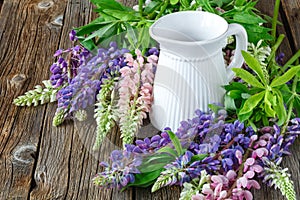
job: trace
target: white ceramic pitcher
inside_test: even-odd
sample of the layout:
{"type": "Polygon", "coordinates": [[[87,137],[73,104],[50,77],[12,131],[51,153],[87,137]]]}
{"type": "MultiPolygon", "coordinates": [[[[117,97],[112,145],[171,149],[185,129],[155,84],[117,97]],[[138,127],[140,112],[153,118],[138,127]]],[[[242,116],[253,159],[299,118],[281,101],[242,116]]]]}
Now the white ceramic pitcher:
{"type": "Polygon", "coordinates": [[[247,46],[247,35],[245,30],[241,25],[235,24],[229,24],[221,17],[215,14],[199,11],[183,11],[164,16],[157,20],[150,28],[150,36],[160,44],[160,52],[153,90],[154,100],[150,114],[150,119],[153,126],[161,131],[165,127],[170,127],[174,132],[179,127],[180,121],[192,118],[196,109],[207,111],[209,103],[221,103],[225,92],[221,86],[227,84],[233,78],[234,74],[231,70],[232,67],[240,67],[243,63],[243,58],[241,54],[241,50],[246,50],[247,46]],[[226,69],[223,56],[222,48],[226,46],[227,37],[232,35],[236,36],[236,52],[234,58],[230,65],[226,69]]]}

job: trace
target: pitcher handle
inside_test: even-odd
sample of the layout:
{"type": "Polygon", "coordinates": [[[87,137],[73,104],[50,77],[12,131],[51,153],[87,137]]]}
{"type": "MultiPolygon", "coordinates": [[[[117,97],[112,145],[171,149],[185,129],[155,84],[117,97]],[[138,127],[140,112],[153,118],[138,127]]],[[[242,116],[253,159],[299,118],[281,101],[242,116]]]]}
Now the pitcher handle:
{"type": "Polygon", "coordinates": [[[236,37],[236,47],[235,54],[232,61],[226,70],[227,72],[228,82],[232,80],[234,76],[234,72],[231,69],[235,67],[236,68],[240,68],[242,65],[244,61],[243,57],[241,53],[242,50],[246,51],[247,49],[248,38],[247,35],[246,31],[242,25],[236,24],[232,23],[234,24],[229,24],[228,30],[226,34],[228,36],[226,37],[233,35],[236,37]]]}

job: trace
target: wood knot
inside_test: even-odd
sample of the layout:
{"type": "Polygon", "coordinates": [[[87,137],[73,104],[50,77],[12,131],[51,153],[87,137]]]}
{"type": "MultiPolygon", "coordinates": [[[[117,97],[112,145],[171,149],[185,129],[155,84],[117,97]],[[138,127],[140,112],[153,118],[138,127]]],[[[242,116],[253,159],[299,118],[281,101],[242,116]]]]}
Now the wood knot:
{"type": "Polygon", "coordinates": [[[13,161],[16,161],[23,164],[29,164],[33,162],[35,157],[36,151],[36,146],[29,144],[30,145],[25,145],[21,146],[16,150],[14,152],[12,156],[13,156],[13,161]]]}
{"type": "Polygon", "coordinates": [[[24,74],[16,74],[11,78],[10,83],[10,85],[13,87],[21,87],[23,84],[27,79],[26,75],[24,74]]]}
{"type": "Polygon", "coordinates": [[[44,166],[41,171],[39,170],[36,171],[34,177],[36,182],[46,183],[47,181],[47,175],[46,171],[47,171],[46,167],[44,166]]]}
{"type": "Polygon", "coordinates": [[[39,9],[47,9],[51,7],[53,7],[51,6],[55,3],[52,1],[41,1],[43,2],[39,2],[37,6],[38,6],[39,9]]]}
{"type": "Polygon", "coordinates": [[[62,26],[63,24],[63,15],[61,15],[57,16],[54,20],[54,21],[51,22],[52,24],[58,26],[62,26]]]}

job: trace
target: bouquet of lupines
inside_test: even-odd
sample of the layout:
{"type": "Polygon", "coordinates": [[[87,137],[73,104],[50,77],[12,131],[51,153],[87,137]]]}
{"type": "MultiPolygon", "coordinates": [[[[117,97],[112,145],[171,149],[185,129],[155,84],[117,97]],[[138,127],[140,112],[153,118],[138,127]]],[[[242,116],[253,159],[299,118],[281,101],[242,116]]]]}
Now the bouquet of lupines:
{"type": "MultiPolygon", "coordinates": [[[[299,51],[286,63],[282,63],[283,53],[276,55],[276,51],[285,36],[281,35],[269,42],[264,38],[248,44],[248,52],[242,52],[245,62],[243,69],[233,69],[237,77],[228,85],[224,86],[226,93],[224,100],[224,105],[209,105],[212,111],[205,113],[197,110],[195,118],[182,121],[178,129],[173,131],[167,128],[161,133],[152,137],[141,140],[137,140],[132,144],[125,145],[126,149],[113,151],[110,158],[112,163],[101,162],[104,171],[97,174],[93,182],[100,187],[115,187],[123,190],[129,187],[147,187],[152,185],[152,193],[165,186],[179,185],[183,187],[180,198],[181,200],[220,199],[253,199],[252,190],[261,188],[258,179],[269,186],[274,186],[288,199],[296,199],[296,194],[288,169],[280,167],[283,157],[291,154],[288,149],[294,142],[300,133],[300,124],[299,111],[300,105],[299,86],[300,66],[298,65],[299,51]]],[[[226,62],[230,63],[233,52],[229,49],[223,51],[226,62]]],[[[206,4],[202,8],[206,9],[212,7],[214,1],[195,1],[206,4]]],[[[277,20],[274,16],[271,34],[275,37],[277,20]]],[[[226,13],[226,10],[216,7],[214,12],[226,13]]],[[[278,13],[278,6],[275,6],[275,13],[278,13]]],[[[253,40],[254,35],[248,32],[253,40]]],[[[235,20],[241,18],[235,16],[235,20]]]]}
{"type": "MultiPolygon", "coordinates": [[[[296,193],[287,168],[280,167],[283,157],[291,154],[289,148],[300,133],[300,81],[299,50],[288,62],[282,63],[283,53],[276,52],[284,37],[283,34],[276,38],[276,27],[280,0],[276,1],[271,30],[263,26],[267,21],[260,17],[254,7],[256,2],[244,0],[235,1],[227,0],[174,0],[166,1],[158,0],[146,1],[140,0],[138,5],[133,8],[125,6],[114,0],[92,0],[100,16],[89,24],[70,32],[70,39],[74,41],[79,40],[80,44],[66,50],[58,50],[55,54],[57,61],[50,67],[51,75],[50,80],[43,81],[45,87],[39,86],[14,100],[15,105],[26,106],[58,101],[58,108],[52,124],[56,127],[68,118],[86,119],[86,109],[90,107],[94,108],[94,115],[97,125],[97,136],[94,147],[98,148],[104,138],[114,125],[119,125],[124,148],[123,150],[114,150],[110,157],[111,163],[105,162],[100,163],[104,170],[96,175],[92,182],[100,187],[124,189],[131,187],[148,187],[152,185],[152,192],[166,186],[179,185],[183,187],[180,200],[219,199],[253,199],[252,189],[260,189],[259,179],[264,183],[279,189],[288,200],[296,200],[296,193]],[[242,52],[245,62],[243,69],[233,69],[236,75],[232,82],[224,87],[226,91],[223,105],[209,105],[211,111],[206,113],[197,110],[193,119],[182,121],[177,130],[166,129],[161,133],[148,138],[133,140],[135,135],[151,108],[153,80],[159,53],[156,48],[147,48],[154,44],[148,33],[149,26],[161,16],[183,10],[203,10],[223,16],[229,23],[239,23],[246,28],[249,40],[248,52],[242,52]],[[121,39],[117,37],[116,42],[112,42],[111,37],[125,32],[125,37],[121,39]],[[109,47],[102,49],[101,45],[109,47]]],[[[234,53],[231,49],[235,41],[231,41],[224,53],[225,60],[229,64],[234,53]]]]}
{"type": "MultiPolygon", "coordinates": [[[[111,42],[108,48],[100,48],[93,54],[81,45],[77,45],[66,50],[57,50],[54,55],[58,60],[50,66],[51,75],[50,80],[43,81],[45,88],[38,85],[34,89],[15,99],[14,103],[19,106],[29,106],[32,104],[37,105],[57,101],[58,103],[56,114],[53,119],[53,125],[58,126],[67,118],[75,118],[81,121],[85,120],[87,116],[86,109],[91,106],[95,106],[95,117],[97,124],[97,134],[94,149],[98,149],[103,139],[118,122],[120,126],[124,144],[132,142],[135,134],[149,111],[152,100],[152,88],[155,70],[159,52],[155,47],[146,52],[148,57],[144,57],[139,50],[135,50],[136,58],[131,54],[129,50],[124,48],[118,49],[116,42],[111,42]]],[[[77,40],[76,33],[73,29],[70,33],[70,39],[75,42],[77,40]]]]}

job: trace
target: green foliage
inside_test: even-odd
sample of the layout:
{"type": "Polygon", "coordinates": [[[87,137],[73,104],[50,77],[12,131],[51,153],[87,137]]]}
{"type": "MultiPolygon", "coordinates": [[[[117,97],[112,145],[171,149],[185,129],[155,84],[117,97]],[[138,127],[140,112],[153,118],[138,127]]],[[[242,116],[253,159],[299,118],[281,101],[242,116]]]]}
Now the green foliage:
{"type": "Polygon", "coordinates": [[[101,86],[101,90],[97,96],[97,100],[94,117],[96,120],[97,125],[96,134],[96,141],[95,141],[93,149],[98,149],[103,140],[115,124],[115,121],[117,121],[117,118],[114,112],[115,90],[114,92],[116,78],[109,78],[111,79],[106,79],[101,86]]]}
{"type": "Polygon", "coordinates": [[[296,194],[293,182],[290,178],[291,176],[288,172],[287,174],[288,168],[282,169],[281,167],[274,163],[270,161],[264,160],[266,166],[264,169],[266,174],[264,177],[264,181],[269,182],[271,187],[274,186],[276,190],[278,188],[279,188],[283,196],[284,196],[288,199],[286,200],[296,200],[296,194]]]}
{"type": "Polygon", "coordinates": [[[205,170],[202,170],[199,178],[194,179],[190,182],[189,183],[187,182],[183,184],[183,188],[181,192],[179,200],[191,200],[193,195],[195,195],[199,193],[201,193],[202,189],[205,184],[209,184],[210,177],[205,170]]]}
{"type": "Polygon", "coordinates": [[[222,0],[198,0],[194,1],[190,0],[152,0],[150,3],[143,6],[144,1],[139,1],[139,10],[135,10],[130,7],[125,6],[114,0],[91,0],[98,7],[94,10],[99,14],[99,17],[90,23],[76,29],[79,40],[87,49],[91,50],[100,45],[105,46],[107,42],[113,40],[117,41],[119,46],[131,49],[139,48],[144,49],[155,45],[155,43],[150,37],[148,28],[149,29],[153,22],[162,16],[167,14],[185,10],[196,10],[201,8],[205,11],[217,14],[225,18],[230,23],[238,23],[244,26],[249,36],[249,41],[255,43],[262,39],[266,41],[274,39],[269,34],[270,29],[261,25],[267,22],[259,16],[255,8],[256,2],[241,0],[236,1],[222,0]],[[215,8],[219,7],[222,12],[215,8]]]}
{"type": "Polygon", "coordinates": [[[135,174],[135,179],[134,183],[132,183],[128,184],[126,188],[131,186],[140,187],[148,187],[154,183],[159,176],[162,171],[162,169],[157,169],[159,170],[152,171],[147,173],[135,174]]]}
{"type": "Polygon", "coordinates": [[[183,155],[185,152],[185,150],[183,149],[181,144],[177,136],[171,131],[167,131],[168,134],[172,142],[172,143],[174,146],[176,150],[177,154],[177,156],[183,155]]]}
{"type": "Polygon", "coordinates": [[[32,104],[35,106],[40,105],[51,102],[55,102],[56,100],[56,96],[57,92],[61,89],[61,87],[57,88],[53,88],[51,84],[50,80],[44,80],[43,83],[45,87],[43,88],[42,86],[38,85],[35,86],[35,89],[27,91],[24,95],[20,96],[15,99],[14,99],[13,103],[18,106],[31,106],[32,104]]]}
{"type": "Polygon", "coordinates": [[[230,23],[238,23],[242,25],[246,30],[248,34],[248,39],[250,43],[257,43],[262,39],[266,44],[266,42],[274,40],[274,39],[269,33],[271,29],[265,27],[263,24],[268,22],[259,15],[257,10],[256,10],[255,6],[257,2],[252,1],[240,0],[235,1],[223,0],[224,1],[216,0],[197,0],[203,8],[205,10],[214,13],[218,14],[226,19],[230,23]],[[224,11],[219,11],[214,9],[215,7],[219,7],[224,11]]]}
{"type": "Polygon", "coordinates": [[[288,119],[285,106],[288,102],[285,101],[283,96],[281,90],[286,84],[289,81],[295,76],[300,69],[300,66],[291,66],[290,69],[283,73],[278,72],[277,76],[275,78],[271,79],[265,66],[260,64],[260,62],[247,52],[242,52],[244,58],[246,63],[253,72],[252,74],[248,71],[244,69],[236,68],[233,69],[237,76],[241,78],[251,89],[240,83],[234,83],[228,86],[225,86],[226,91],[225,104],[229,110],[236,110],[240,121],[248,121],[248,124],[252,125],[257,124],[262,121],[264,126],[269,125],[269,118],[277,119],[277,125],[283,125],[288,119]]]}

